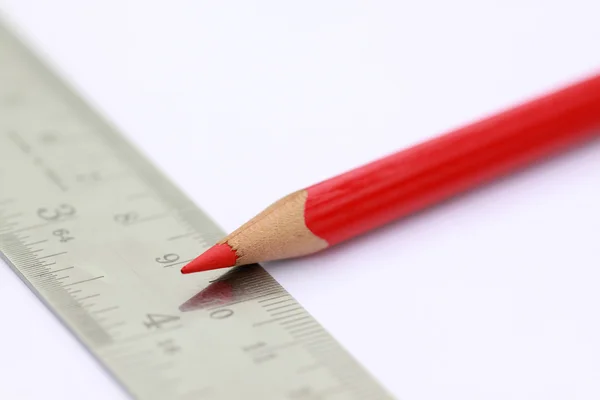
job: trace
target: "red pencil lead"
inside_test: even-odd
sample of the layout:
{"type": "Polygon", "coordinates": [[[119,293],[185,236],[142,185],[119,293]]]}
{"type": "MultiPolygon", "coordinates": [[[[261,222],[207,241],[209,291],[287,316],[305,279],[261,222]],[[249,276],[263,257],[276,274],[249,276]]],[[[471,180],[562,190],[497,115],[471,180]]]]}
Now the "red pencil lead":
{"type": "Polygon", "coordinates": [[[186,265],[181,269],[181,273],[186,274],[224,268],[234,266],[237,260],[236,252],[227,244],[217,244],[209,249],[186,265]]]}

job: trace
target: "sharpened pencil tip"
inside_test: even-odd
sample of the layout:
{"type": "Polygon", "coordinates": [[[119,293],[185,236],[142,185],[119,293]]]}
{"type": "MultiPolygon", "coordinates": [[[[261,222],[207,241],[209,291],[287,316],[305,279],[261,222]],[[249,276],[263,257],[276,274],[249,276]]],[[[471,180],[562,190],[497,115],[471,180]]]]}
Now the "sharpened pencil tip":
{"type": "Polygon", "coordinates": [[[217,244],[209,249],[186,265],[181,270],[181,274],[187,274],[230,267],[234,266],[237,260],[236,252],[227,244],[217,244]]]}

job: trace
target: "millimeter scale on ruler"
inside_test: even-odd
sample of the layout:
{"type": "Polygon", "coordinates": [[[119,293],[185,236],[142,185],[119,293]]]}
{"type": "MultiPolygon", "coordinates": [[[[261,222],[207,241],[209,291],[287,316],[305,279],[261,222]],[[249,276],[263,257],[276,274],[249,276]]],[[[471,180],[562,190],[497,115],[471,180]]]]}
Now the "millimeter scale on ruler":
{"type": "Polygon", "coordinates": [[[18,38],[0,24],[0,252],[8,264],[133,397],[139,399],[276,399],[305,400],[387,399],[392,398],[261,266],[181,276],[180,267],[222,236],[224,232],[39,61],[18,38]]]}

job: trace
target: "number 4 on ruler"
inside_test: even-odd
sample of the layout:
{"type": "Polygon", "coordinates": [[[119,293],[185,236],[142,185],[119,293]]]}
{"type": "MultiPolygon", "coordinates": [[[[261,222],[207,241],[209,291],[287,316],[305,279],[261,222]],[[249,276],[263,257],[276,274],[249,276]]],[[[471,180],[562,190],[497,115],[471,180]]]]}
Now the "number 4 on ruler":
{"type": "Polygon", "coordinates": [[[177,316],[172,316],[160,314],[147,314],[148,321],[144,321],[145,326],[150,329],[154,328],[158,329],[162,328],[162,325],[167,323],[176,321],[181,318],[177,316]]]}

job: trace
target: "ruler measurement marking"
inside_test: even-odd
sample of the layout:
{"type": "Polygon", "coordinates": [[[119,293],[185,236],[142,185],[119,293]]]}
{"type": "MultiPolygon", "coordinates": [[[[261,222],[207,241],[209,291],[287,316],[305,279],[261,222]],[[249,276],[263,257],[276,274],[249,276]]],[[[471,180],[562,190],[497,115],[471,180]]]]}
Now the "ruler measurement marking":
{"type": "Polygon", "coordinates": [[[303,345],[307,341],[315,338],[308,337],[303,339],[296,339],[292,341],[279,345],[270,347],[263,348],[255,351],[254,355],[264,355],[274,353],[281,350],[300,345],[303,345]]]}
{"type": "MultiPolygon", "coordinates": [[[[267,312],[269,312],[280,309],[295,306],[299,305],[297,304],[299,303],[295,302],[294,303],[286,305],[275,307],[270,309],[266,309],[267,312]]],[[[265,307],[267,306],[262,306],[265,307]]]]}
{"type": "Polygon", "coordinates": [[[241,282],[238,284],[241,289],[249,291],[263,291],[272,290],[283,290],[283,288],[277,283],[266,281],[261,282],[263,283],[257,282],[259,283],[249,283],[241,282]]]}
{"type": "Polygon", "coordinates": [[[339,345],[327,331],[323,331],[328,334],[314,338],[306,338],[306,342],[305,342],[307,346],[318,345],[322,344],[333,345],[337,350],[342,349],[339,345]]]}
{"type": "Polygon", "coordinates": [[[305,342],[305,346],[310,348],[316,351],[322,352],[325,351],[338,351],[340,350],[338,346],[333,346],[337,344],[330,338],[326,338],[325,337],[321,338],[317,339],[319,340],[305,342]],[[322,347],[323,345],[328,346],[328,348],[322,347]]]}
{"type": "Polygon", "coordinates": [[[306,315],[306,316],[289,321],[287,321],[281,322],[281,325],[285,325],[298,321],[310,318],[312,319],[313,318],[309,315],[306,315]]]}
{"type": "Polygon", "coordinates": [[[36,260],[30,260],[28,261],[23,261],[23,265],[22,269],[27,272],[27,276],[31,276],[32,274],[36,274],[42,272],[46,272],[48,269],[46,264],[41,263],[36,260]]]}
{"type": "Polygon", "coordinates": [[[44,249],[28,250],[26,249],[25,251],[29,252],[27,253],[34,255],[32,254],[37,253],[43,251],[44,249]]]}
{"type": "Polygon", "coordinates": [[[158,214],[140,218],[127,224],[129,226],[136,225],[157,220],[171,216],[171,213],[160,213],[162,214],[158,214]]]}
{"type": "Polygon", "coordinates": [[[37,262],[37,260],[34,255],[30,254],[27,252],[17,252],[13,250],[14,251],[10,251],[10,255],[9,257],[12,261],[17,262],[28,262],[32,261],[37,262]]]}
{"type": "Polygon", "coordinates": [[[254,353],[254,356],[264,356],[277,353],[278,352],[285,349],[299,345],[302,342],[298,341],[293,341],[291,342],[287,342],[283,344],[275,346],[265,348],[258,350],[254,353]]]}
{"type": "Polygon", "coordinates": [[[40,265],[29,265],[25,268],[23,268],[23,271],[26,271],[26,275],[31,279],[36,279],[38,280],[47,278],[49,278],[41,274],[48,271],[48,268],[44,266],[40,265]],[[42,275],[40,276],[35,276],[37,275],[42,275]]]}
{"type": "Polygon", "coordinates": [[[64,287],[68,287],[81,284],[84,283],[90,282],[95,280],[104,278],[104,276],[96,276],[98,277],[91,278],[84,280],[79,281],[62,286],[64,287]]]}
{"type": "Polygon", "coordinates": [[[247,299],[253,299],[260,298],[271,295],[279,293],[284,292],[284,289],[278,286],[267,286],[267,285],[263,288],[258,287],[256,288],[246,288],[243,286],[240,287],[242,293],[241,293],[240,297],[242,300],[247,299]]]}
{"type": "Polygon", "coordinates": [[[90,295],[80,298],[75,298],[75,300],[79,302],[93,298],[99,297],[101,295],[98,293],[96,294],[90,295]]]}
{"type": "MultiPolygon", "coordinates": [[[[290,296],[292,296],[287,293],[282,295],[281,295],[267,299],[260,300],[259,303],[261,303],[263,302],[272,300],[284,297],[290,296]]],[[[292,300],[291,298],[290,300],[292,300]]]]}
{"type": "Polygon", "coordinates": [[[191,236],[195,234],[197,234],[197,232],[190,232],[188,233],[187,233],[171,237],[167,238],[168,241],[172,241],[180,239],[191,236]]]}
{"type": "Polygon", "coordinates": [[[36,259],[36,257],[35,253],[36,253],[42,250],[37,250],[33,251],[23,246],[13,246],[11,247],[6,247],[6,248],[11,254],[11,259],[15,260],[19,260],[36,259]]]}
{"type": "Polygon", "coordinates": [[[211,311],[215,310],[219,308],[229,307],[229,306],[254,300],[258,299],[262,297],[272,295],[273,293],[271,292],[269,293],[268,293],[253,297],[243,298],[242,299],[237,301],[229,302],[224,303],[217,306],[206,308],[206,310],[211,311]]]}
{"type": "Polygon", "coordinates": [[[60,282],[58,282],[54,279],[47,279],[43,281],[41,280],[37,280],[37,284],[47,290],[52,290],[56,288],[57,287],[61,287],[60,282]]]}
{"type": "Polygon", "coordinates": [[[42,268],[42,269],[56,264],[56,262],[49,263],[43,264],[45,263],[41,263],[36,260],[35,261],[35,262],[31,264],[23,264],[23,269],[27,270],[31,270],[35,268],[42,268]]]}
{"type": "Polygon", "coordinates": [[[118,310],[121,307],[117,306],[111,306],[113,307],[108,307],[100,310],[94,311],[93,314],[101,314],[112,311],[118,310]]]}
{"type": "Polygon", "coordinates": [[[317,342],[324,342],[328,341],[332,343],[335,343],[329,333],[325,331],[320,331],[318,334],[310,335],[300,338],[296,339],[301,342],[303,343],[301,344],[311,344],[317,342]]]}
{"type": "Polygon", "coordinates": [[[18,236],[14,235],[15,241],[18,241],[21,245],[24,240],[29,238],[31,236],[18,236]]]}
{"type": "Polygon", "coordinates": [[[3,241],[14,245],[21,245],[22,247],[24,240],[29,238],[28,234],[24,236],[11,233],[7,232],[8,233],[3,233],[2,236],[4,237],[3,241]]]}
{"type": "Polygon", "coordinates": [[[10,138],[10,139],[23,153],[28,154],[31,152],[31,147],[27,143],[17,132],[13,131],[9,131],[6,136],[10,138]]]}
{"type": "Polygon", "coordinates": [[[113,329],[122,326],[126,325],[127,322],[125,321],[119,321],[121,322],[114,323],[106,326],[105,328],[108,329],[113,329]]]}
{"type": "Polygon", "coordinates": [[[40,257],[37,257],[37,260],[39,260],[43,259],[57,256],[69,253],[66,251],[63,252],[61,252],[53,254],[40,257]]]}
{"type": "Polygon", "coordinates": [[[282,315],[291,312],[296,311],[304,308],[300,307],[297,307],[292,309],[279,312],[274,313],[270,314],[274,316],[277,315],[282,315]]]}
{"type": "Polygon", "coordinates": [[[277,304],[286,303],[284,302],[294,301],[294,298],[289,297],[291,298],[284,300],[283,300],[268,304],[263,304],[262,307],[268,307],[277,304]]]}
{"type": "MultiPolygon", "coordinates": [[[[258,288],[258,289],[251,291],[252,290],[247,290],[242,286],[240,286],[241,292],[239,295],[241,301],[246,301],[253,300],[261,298],[275,294],[282,293],[283,289],[279,287],[268,287],[268,286],[263,289],[258,288]]],[[[240,302],[238,301],[229,303],[227,304],[234,304],[240,302]]]]}
{"type": "MultiPolygon", "coordinates": [[[[235,283],[245,287],[248,286],[268,284],[272,284],[273,282],[267,280],[266,277],[262,276],[258,276],[254,277],[250,276],[244,276],[237,279],[233,280],[235,283]]],[[[217,281],[224,281],[228,283],[229,279],[217,279],[217,281]]]]}
{"type": "MultiPolygon", "coordinates": [[[[24,244],[24,246],[31,246],[37,244],[48,242],[48,239],[44,239],[46,240],[42,240],[35,242],[24,244]]],[[[38,249],[37,251],[39,251],[38,249]]]]}
{"type": "Polygon", "coordinates": [[[68,187],[62,182],[56,172],[46,167],[44,171],[46,176],[62,191],[64,192],[68,191],[68,187]]]}
{"type": "Polygon", "coordinates": [[[21,250],[17,253],[16,251],[12,251],[11,259],[17,261],[36,260],[37,262],[37,259],[34,253],[36,252],[33,252],[29,251],[26,249],[18,249],[21,250]]]}
{"type": "MultiPolygon", "coordinates": [[[[262,326],[268,324],[275,322],[284,320],[290,318],[300,315],[306,314],[306,312],[304,311],[298,313],[282,317],[273,318],[268,320],[258,322],[253,324],[254,327],[262,326]]],[[[304,317],[302,318],[306,318],[308,317],[304,317]]]]}
{"type": "Polygon", "coordinates": [[[0,233],[0,235],[14,234],[15,233],[41,228],[58,223],[63,222],[70,221],[76,219],[74,216],[73,217],[65,218],[60,219],[60,220],[43,223],[30,226],[13,230],[12,231],[0,233]]]}
{"type": "Polygon", "coordinates": [[[36,275],[33,277],[40,277],[45,275],[54,274],[58,272],[59,272],[72,269],[75,268],[72,266],[70,267],[68,267],[56,270],[52,270],[45,272],[41,274],[36,275]]]}
{"type": "Polygon", "coordinates": [[[267,282],[262,283],[264,284],[247,284],[244,282],[240,282],[238,283],[234,283],[234,285],[240,288],[244,292],[248,294],[253,294],[261,292],[263,293],[269,291],[281,291],[284,289],[280,285],[274,284],[267,282]]]}
{"type": "Polygon", "coordinates": [[[312,341],[304,341],[303,347],[306,351],[311,353],[314,357],[318,359],[323,360],[330,370],[337,367],[334,361],[335,359],[335,355],[342,353],[342,349],[333,341],[330,339],[322,337],[312,341]]]}
{"type": "Polygon", "coordinates": [[[304,326],[310,324],[318,324],[318,322],[314,320],[310,321],[308,321],[302,322],[298,324],[294,325],[290,325],[283,327],[286,329],[291,329],[296,328],[300,326],[304,326]]]}
{"type": "Polygon", "coordinates": [[[37,280],[37,282],[36,283],[42,287],[46,287],[47,289],[51,289],[55,287],[60,287],[60,282],[59,282],[55,279],[51,279],[47,278],[44,280],[37,280]]]}
{"type": "Polygon", "coordinates": [[[308,331],[292,335],[296,338],[309,337],[316,334],[326,335],[329,336],[329,334],[321,328],[319,327],[316,329],[312,330],[308,330],[308,331]]]}
{"type": "MultiPolygon", "coordinates": [[[[320,326],[316,321],[310,321],[310,323],[308,323],[297,325],[299,326],[303,326],[302,328],[294,329],[293,329],[289,330],[289,333],[293,335],[294,335],[299,332],[305,331],[306,330],[311,329],[317,326],[321,327],[320,326]]],[[[290,326],[289,326],[285,328],[288,329],[290,329],[290,326]]]]}
{"type": "Polygon", "coordinates": [[[57,264],[55,263],[57,262],[50,262],[52,263],[40,264],[38,265],[42,267],[47,267],[53,265],[57,264]]]}
{"type": "Polygon", "coordinates": [[[240,288],[247,290],[254,290],[252,291],[260,290],[264,291],[268,290],[277,289],[284,289],[278,283],[274,282],[269,282],[246,284],[248,283],[244,282],[240,284],[240,288]]]}
{"type": "Polygon", "coordinates": [[[5,247],[10,248],[17,248],[21,249],[25,247],[21,241],[16,238],[11,238],[11,236],[15,236],[7,232],[7,233],[0,234],[2,235],[9,238],[7,239],[3,239],[2,242],[5,247]]]}
{"type": "MultiPolygon", "coordinates": [[[[237,279],[233,282],[247,284],[251,284],[263,282],[265,281],[265,276],[249,277],[244,276],[243,279],[243,283],[242,281],[241,283],[242,279],[237,279]]],[[[211,282],[209,283],[220,282],[228,282],[231,280],[227,277],[220,276],[208,282],[211,282]]]]}

